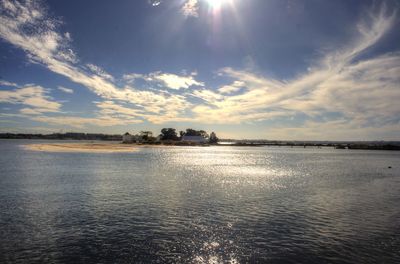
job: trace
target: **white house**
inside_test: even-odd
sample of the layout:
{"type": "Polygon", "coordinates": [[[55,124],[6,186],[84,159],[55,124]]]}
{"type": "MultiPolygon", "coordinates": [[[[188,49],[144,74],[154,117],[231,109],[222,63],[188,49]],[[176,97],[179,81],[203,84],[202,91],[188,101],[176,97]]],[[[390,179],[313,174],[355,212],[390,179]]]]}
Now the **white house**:
{"type": "Polygon", "coordinates": [[[195,143],[207,143],[208,141],[207,139],[201,136],[188,136],[184,135],[181,140],[182,142],[195,143]]]}
{"type": "Polygon", "coordinates": [[[127,132],[122,136],[122,142],[125,143],[143,143],[144,140],[142,135],[133,135],[127,132]]]}
{"type": "Polygon", "coordinates": [[[123,143],[133,143],[134,137],[130,134],[127,132],[122,136],[122,139],[123,143]]]}

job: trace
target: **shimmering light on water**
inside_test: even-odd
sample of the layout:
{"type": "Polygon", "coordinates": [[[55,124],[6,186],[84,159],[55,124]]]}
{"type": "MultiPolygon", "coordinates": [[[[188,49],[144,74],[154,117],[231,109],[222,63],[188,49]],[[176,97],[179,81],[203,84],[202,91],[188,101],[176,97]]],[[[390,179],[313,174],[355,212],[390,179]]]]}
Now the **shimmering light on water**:
{"type": "Polygon", "coordinates": [[[92,153],[52,153],[25,151],[17,146],[30,141],[0,141],[1,152],[0,161],[0,263],[249,263],[399,263],[400,241],[400,152],[322,149],[219,147],[169,147],[145,148],[133,153],[96,154],[92,153]]]}

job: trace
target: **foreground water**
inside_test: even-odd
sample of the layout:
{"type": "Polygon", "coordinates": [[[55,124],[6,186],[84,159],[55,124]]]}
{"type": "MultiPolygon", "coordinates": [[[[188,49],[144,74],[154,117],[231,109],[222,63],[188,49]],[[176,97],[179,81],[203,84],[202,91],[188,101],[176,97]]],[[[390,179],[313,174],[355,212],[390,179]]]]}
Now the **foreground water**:
{"type": "Polygon", "coordinates": [[[400,263],[400,152],[266,147],[186,147],[144,148],[132,153],[50,153],[25,150],[19,146],[33,141],[3,140],[0,144],[0,263],[400,263]]]}

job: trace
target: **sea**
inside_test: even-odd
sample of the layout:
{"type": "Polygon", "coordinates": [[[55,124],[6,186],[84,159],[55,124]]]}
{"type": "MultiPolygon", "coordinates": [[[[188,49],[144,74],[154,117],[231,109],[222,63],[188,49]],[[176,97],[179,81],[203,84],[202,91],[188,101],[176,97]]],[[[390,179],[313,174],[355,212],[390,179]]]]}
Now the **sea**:
{"type": "Polygon", "coordinates": [[[253,147],[220,146],[200,147],[168,146],[162,147],[142,147],[131,153],[67,153],[39,152],[25,149],[23,145],[35,143],[55,143],[55,141],[25,140],[0,140],[0,263],[304,263],[400,263],[400,151],[356,150],[325,148],[253,147]]]}

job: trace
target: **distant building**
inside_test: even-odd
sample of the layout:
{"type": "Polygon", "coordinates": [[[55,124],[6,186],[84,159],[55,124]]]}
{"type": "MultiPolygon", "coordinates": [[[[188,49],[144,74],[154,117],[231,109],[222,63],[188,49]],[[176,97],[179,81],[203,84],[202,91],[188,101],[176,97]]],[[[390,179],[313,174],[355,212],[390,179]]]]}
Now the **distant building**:
{"type": "Polygon", "coordinates": [[[145,140],[144,137],[141,135],[134,135],[127,132],[122,136],[122,142],[125,143],[142,143],[146,141],[148,137],[145,140]]]}
{"type": "Polygon", "coordinates": [[[206,143],[208,142],[207,139],[201,136],[189,136],[183,135],[182,139],[181,140],[182,142],[195,143],[206,143]]]}
{"type": "Polygon", "coordinates": [[[133,136],[127,132],[122,136],[122,142],[125,143],[133,143],[134,139],[134,136],[133,136]]]}
{"type": "Polygon", "coordinates": [[[136,143],[142,143],[146,140],[142,137],[144,136],[139,135],[135,135],[134,137],[133,135],[133,141],[136,143]]]}

